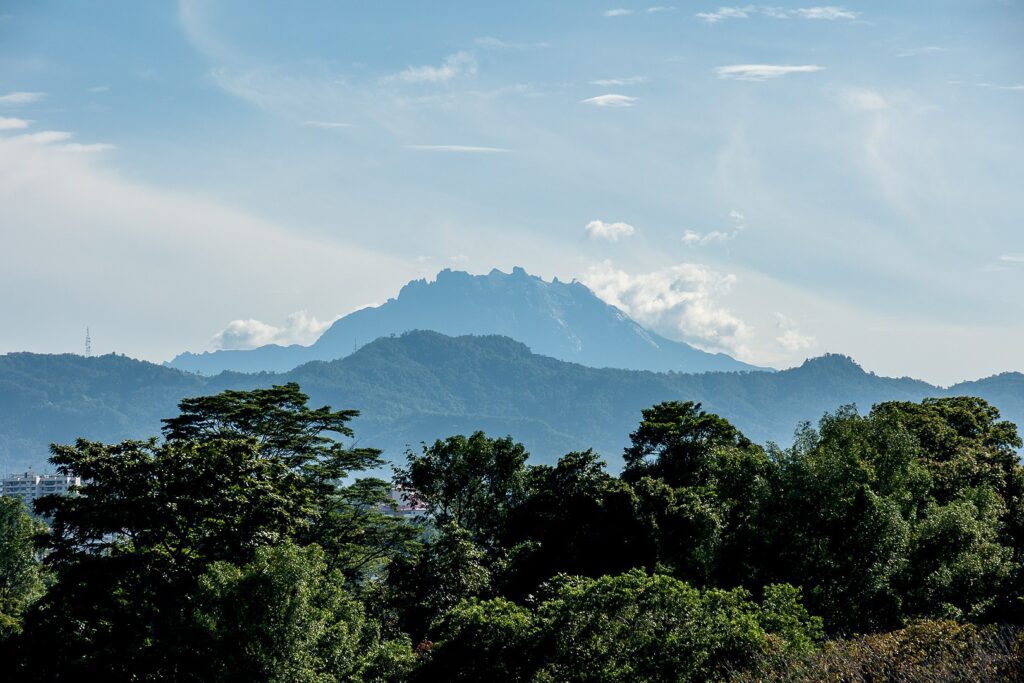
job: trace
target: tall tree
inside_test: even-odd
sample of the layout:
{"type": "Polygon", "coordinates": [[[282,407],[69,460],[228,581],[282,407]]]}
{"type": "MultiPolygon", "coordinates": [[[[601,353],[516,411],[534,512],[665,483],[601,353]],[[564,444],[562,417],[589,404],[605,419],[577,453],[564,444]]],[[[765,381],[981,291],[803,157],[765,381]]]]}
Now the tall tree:
{"type": "Polygon", "coordinates": [[[45,523],[31,517],[21,500],[13,497],[0,496],[0,641],[20,631],[22,616],[26,608],[43,594],[44,585],[42,569],[35,550],[35,537],[45,531],[45,523]]]}

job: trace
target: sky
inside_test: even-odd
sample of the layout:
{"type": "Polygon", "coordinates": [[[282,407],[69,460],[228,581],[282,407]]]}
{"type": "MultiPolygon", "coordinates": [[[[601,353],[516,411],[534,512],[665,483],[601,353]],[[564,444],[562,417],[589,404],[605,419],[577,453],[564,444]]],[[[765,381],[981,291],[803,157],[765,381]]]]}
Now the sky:
{"type": "Polygon", "coordinates": [[[393,2],[186,0],[179,2],[3,0],[0,4],[0,289],[0,351],[82,352],[88,326],[95,354],[113,352],[160,362],[183,351],[311,341],[337,317],[395,296],[405,282],[451,268],[477,273],[520,266],[543,278],[577,279],[643,324],[667,336],[762,365],[785,368],[827,352],[847,353],[872,372],[949,384],[1024,366],[1024,2],[996,0],[755,5],[678,1],[670,6],[628,2],[393,2]]]}

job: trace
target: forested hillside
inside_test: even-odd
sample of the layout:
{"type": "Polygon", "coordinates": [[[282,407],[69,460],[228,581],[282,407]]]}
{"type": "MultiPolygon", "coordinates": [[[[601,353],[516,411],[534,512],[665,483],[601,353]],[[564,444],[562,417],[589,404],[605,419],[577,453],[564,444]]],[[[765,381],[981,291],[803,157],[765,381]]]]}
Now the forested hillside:
{"type": "Polygon", "coordinates": [[[1011,373],[943,389],[917,380],[884,378],[864,371],[847,357],[833,355],[811,360],[797,368],[776,373],[659,373],[590,368],[533,354],[522,344],[503,337],[449,337],[430,331],[377,339],[349,357],[338,361],[309,363],[288,373],[245,375],[232,372],[206,378],[118,356],[89,357],[10,354],[0,359],[0,464],[8,470],[43,465],[49,442],[69,442],[79,436],[109,441],[151,435],[180,398],[191,395],[298,382],[315,402],[357,409],[362,413],[354,422],[361,443],[384,449],[386,459],[401,461],[405,447],[453,433],[482,430],[495,434],[514,434],[528,447],[536,462],[549,463],[568,451],[594,447],[617,471],[628,432],[643,408],[663,400],[693,400],[730,420],[755,441],[789,444],[800,421],[817,421],[823,413],[853,403],[863,411],[884,400],[918,400],[929,396],[978,395],[1000,408],[1008,419],[1024,422],[1024,375],[1011,373]]]}

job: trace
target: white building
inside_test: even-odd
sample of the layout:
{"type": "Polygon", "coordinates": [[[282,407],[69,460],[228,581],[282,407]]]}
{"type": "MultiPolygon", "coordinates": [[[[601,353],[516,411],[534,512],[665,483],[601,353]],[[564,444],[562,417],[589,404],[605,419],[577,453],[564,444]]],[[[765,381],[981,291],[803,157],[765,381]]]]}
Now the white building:
{"type": "Polygon", "coordinates": [[[25,504],[29,511],[34,513],[32,504],[35,499],[46,495],[57,494],[62,495],[68,493],[70,486],[81,486],[81,477],[50,473],[38,474],[31,472],[17,474],[11,474],[0,480],[0,495],[20,498],[25,504]]]}

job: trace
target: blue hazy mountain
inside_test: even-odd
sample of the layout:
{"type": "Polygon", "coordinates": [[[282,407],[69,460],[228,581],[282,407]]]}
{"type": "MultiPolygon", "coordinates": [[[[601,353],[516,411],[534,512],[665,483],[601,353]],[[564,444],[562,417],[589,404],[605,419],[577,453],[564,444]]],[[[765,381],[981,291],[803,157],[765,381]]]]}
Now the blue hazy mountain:
{"type": "Polygon", "coordinates": [[[648,331],[617,308],[606,303],[580,282],[545,281],[516,267],[510,275],[497,270],[478,276],[459,271],[442,270],[434,281],[414,280],[403,287],[398,296],[379,306],[359,310],[336,321],[313,345],[269,346],[248,350],[226,350],[196,354],[184,352],[167,364],[174,368],[211,376],[226,370],[249,373],[262,371],[285,372],[311,360],[335,360],[350,355],[353,350],[376,339],[415,330],[432,330],[448,335],[503,335],[524,343],[535,353],[596,368],[605,367],[640,370],[690,372],[764,370],[719,353],[708,353],[648,331]]]}
{"type": "Polygon", "coordinates": [[[0,357],[0,471],[44,467],[49,442],[72,443],[77,436],[110,442],[159,434],[161,418],[173,416],[180,398],[234,389],[249,389],[297,381],[315,404],[361,410],[353,425],[360,445],[382,448],[387,458],[400,463],[406,446],[480,429],[496,436],[509,434],[526,444],[534,462],[552,462],[566,452],[593,447],[617,470],[629,433],[637,427],[641,409],[663,400],[694,400],[731,421],[755,442],[775,441],[787,446],[799,421],[817,421],[825,412],[853,402],[864,412],[878,402],[893,400],[918,401],[929,396],[976,395],[999,407],[1005,419],[1024,425],[1024,374],[1007,373],[946,388],[907,378],[885,378],[865,371],[847,356],[827,355],[780,372],[682,374],[593,368],[534,354],[523,344],[502,336],[449,337],[433,332],[416,332],[378,339],[342,360],[311,362],[286,373],[249,375],[228,372],[209,378],[115,355],[89,358],[71,355],[9,354],[0,357]]]}

